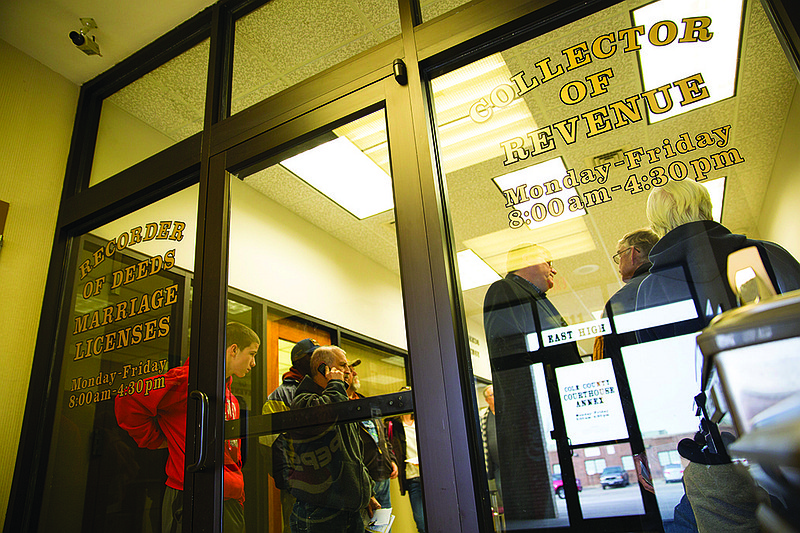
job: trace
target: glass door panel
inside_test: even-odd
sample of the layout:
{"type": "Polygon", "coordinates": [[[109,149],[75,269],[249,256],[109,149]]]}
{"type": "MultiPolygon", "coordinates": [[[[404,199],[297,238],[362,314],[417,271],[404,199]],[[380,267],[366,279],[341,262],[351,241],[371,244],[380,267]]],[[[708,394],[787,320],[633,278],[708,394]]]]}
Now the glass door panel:
{"type": "Polygon", "coordinates": [[[39,531],[91,532],[114,531],[135,533],[161,530],[164,486],[182,482],[183,457],[175,454],[182,448],[185,428],[185,394],[173,402],[176,409],[168,425],[158,422],[158,400],[171,395],[184,375],[180,370],[186,362],[188,331],[188,289],[194,267],[198,188],[194,186],[75,238],[64,319],[65,341],[60,356],[56,413],[41,511],[39,531]]]}
{"type": "Polygon", "coordinates": [[[95,185],[120,172],[188,138],[202,130],[206,83],[211,39],[206,39],[179,56],[160,66],[111,95],[103,99],[91,169],[90,186],[95,185]]]}
{"type": "Polygon", "coordinates": [[[716,231],[732,240],[730,232],[777,240],[798,253],[797,238],[779,227],[777,212],[790,212],[785,170],[773,171],[794,144],[794,133],[782,129],[795,115],[798,84],[759,2],[630,1],[619,3],[550,32],[517,40],[506,49],[431,80],[438,153],[454,241],[454,252],[475,376],[493,385],[493,413],[481,412],[485,427],[493,425],[497,435],[487,434],[490,487],[501,496],[505,528],[604,527],[633,530],[670,524],[683,492],[675,482],[688,462],[677,454],[678,443],[699,429],[692,398],[699,392],[695,367],[696,335],[716,314],[737,305],[726,285],[725,258],[730,251],[715,240],[716,231]],[[692,240],[685,250],[672,244],[692,240]]]}
{"type": "MultiPolygon", "coordinates": [[[[249,531],[253,522],[258,530],[289,531],[290,515],[306,520],[312,511],[336,509],[337,515],[322,517],[332,521],[341,515],[360,521],[372,494],[382,497],[384,508],[393,507],[397,532],[411,526],[415,517],[408,496],[400,496],[398,481],[392,479],[394,464],[403,469],[403,483],[415,486],[413,506],[420,521],[422,509],[417,455],[413,443],[414,426],[395,421],[394,438],[405,437],[408,454],[392,456],[387,445],[386,396],[408,399],[405,364],[406,332],[401,291],[385,111],[380,109],[345,123],[315,131],[289,147],[249,159],[247,167],[230,174],[231,215],[228,283],[231,290],[266,303],[266,326],[244,396],[250,398],[251,424],[238,427],[240,440],[259,452],[250,454],[244,472],[246,497],[243,508],[249,531]],[[324,363],[323,368],[340,368],[344,373],[324,375],[316,368],[324,363]],[[370,456],[352,448],[354,443],[376,452],[370,456]],[[305,401],[295,402],[295,394],[302,394],[305,401]],[[251,484],[251,476],[265,481],[251,484]]],[[[233,390],[241,390],[241,377],[233,370],[233,390]]],[[[228,360],[229,369],[238,364],[235,358],[228,360]]]]}

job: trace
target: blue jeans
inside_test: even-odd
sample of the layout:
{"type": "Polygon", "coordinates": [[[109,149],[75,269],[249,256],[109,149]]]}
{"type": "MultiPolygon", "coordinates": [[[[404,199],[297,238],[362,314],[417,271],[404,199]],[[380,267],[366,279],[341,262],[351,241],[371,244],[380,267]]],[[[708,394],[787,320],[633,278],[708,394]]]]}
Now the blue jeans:
{"type": "Polygon", "coordinates": [[[406,489],[408,493],[412,509],[413,517],[419,533],[425,533],[425,526],[422,490],[420,477],[409,479],[406,480],[406,489]]]}
{"type": "MultiPolygon", "coordinates": [[[[382,481],[376,481],[374,487],[374,491],[375,497],[378,502],[383,509],[390,508],[392,507],[391,503],[390,490],[390,478],[382,481]]],[[[391,532],[391,529],[388,530],[391,532]]]]}
{"type": "Polygon", "coordinates": [[[390,489],[390,481],[391,480],[387,479],[382,481],[376,481],[374,487],[374,492],[376,500],[378,501],[382,508],[391,508],[390,489]]]}
{"type": "Polygon", "coordinates": [[[361,515],[358,511],[347,511],[316,506],[297,500],[294,505],[290,520],[292,533],[364,533],[364,525],[361,515]]]}

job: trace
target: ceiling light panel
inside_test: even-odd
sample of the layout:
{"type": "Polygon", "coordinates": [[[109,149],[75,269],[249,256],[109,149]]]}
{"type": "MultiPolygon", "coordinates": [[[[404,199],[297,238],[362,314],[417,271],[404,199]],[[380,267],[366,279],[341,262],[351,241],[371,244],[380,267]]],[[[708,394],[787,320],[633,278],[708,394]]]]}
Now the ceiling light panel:
{"type": "MultiPolygon", "coordinates": [[[[699,73],[702,75],[709,97],[694,103],[688,108],[681,107],[680,102],[682,98],[678,87],[672,87],[669,91],[673,104],[672,110],[659,114],[648,112],[651,123],[663,120],[733,96],[735,91],[743,7],[743,0],[660,0],[632,11],[636,26],[644,26],[646,32],[660,21],[672,21],[675,13],[684,13],[711,18],[708,30],[713,33],[708,41],[679,42],[684,32],[684,23],[676,21],[678,32],[670,45],[654,46],[646,34],[640,37],[639,64],[645,91],[657,88],[699,73]]],[[[667,36],[667,27],[662,25],[658,34],[663,42],[667,36]]]]}
{"type": "Polygon", "coordinates": [[[391,179],[387,173],[346,137],[340,137],[280,162],[283,166],[359,219],[363,219],[393,208],[393,201],[391,179]]]}
{"type": "Polygon", "coordinates": [[[386,129],[385,111],[381,110],[356,120],[333,130],[334,134],[339,137],[346,137],[373,161],[384,170],[387,175],[391,175],[389,158],[388,141],[386,129]]]}
{"type": "Polygon", "coordinates": [[[713,216],[713,220],[721,224],[726,178],[724,177],[715,179],[702,182],[698,182],[707,189],[711,198],[713,216]]]}
{"type": "Polygon", "coordinates": [[[464,241],[463,245],[472,250],[497,273],[504,273],[508,272],[507,257],[508,251],[526,243],[535,243],[547,249],[554,261],[596,250],[596,246],[585,222],[585,217],[577,217],[552,224],[532,231],[522,228],[514,230],[509,228],[479,236],[464,241]]]}
{"type": "Polygon", "coordinates": [[[498,147],[501,142],[517,135],[519,131],[535,131],[537,127],[526,102],[515,95],[509,98],[512,88],[509,84],[511,73],[501,55],[498,53],[434,79],[432,83],[437,124],[437,144],[441,153],[446,155],[442,160],[443,172],[451,172],[499,157],[498,147]],[[491,121],[483,121],[470,114],[476,103],[483,99],[491,109],[491,121]],[[497,87],[503,87],[505,92],[497,93],[497,87]]]}
{"type": "Polygon", "coordinates": [[[522,218],[531,229],[538,228],[587,214],[585,209],[569,210],[569,199],[576,194],[574,189],[562,187],[563,179],[568,174],[562,158],[558,157],[532,166],[493,178],[501,192],[511,190],[515,193],[523,189],[529,200],[523,202],[515,203],[514,209],[520,212],[522,218]]]}
{"type": "Polygon", "coordinates": [[[495,281],[501,279],[497,272],[493,269],[477,255],[472,250],[468,249],[457,253],[457,262],[462,291],[491,284],[495,281]]]}

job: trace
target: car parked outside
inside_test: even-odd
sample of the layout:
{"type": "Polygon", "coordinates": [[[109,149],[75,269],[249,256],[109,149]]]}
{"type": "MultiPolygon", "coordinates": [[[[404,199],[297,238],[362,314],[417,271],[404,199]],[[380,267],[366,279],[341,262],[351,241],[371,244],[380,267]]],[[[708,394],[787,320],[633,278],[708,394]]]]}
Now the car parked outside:
{"type": "Polygon", "coordinates": [[[629,475],[625,469],[621,466],[609,466],[604,469],[600,477],[601,485],[604,490],[609,487],[615,487],[619,486],[623,487],[629,485],[629,475]]]}
{"type": "MultiPolygon", "coordinates": [[[[561,474],[553,474],[553,489],[558,497],[565,500],[565,494],[563,486],[563,482],[561,474]]],[[[576,483],[578,492],[582,492],[582,485],[580,479],[576,478],[576,483]]]]}
{"type": "Polygon", "coordinates": [[[682,480],[684,469],[683,465],[679,464],[668,464],[663,467],[664,480],[668,483],[681,482],[682,480]]]}

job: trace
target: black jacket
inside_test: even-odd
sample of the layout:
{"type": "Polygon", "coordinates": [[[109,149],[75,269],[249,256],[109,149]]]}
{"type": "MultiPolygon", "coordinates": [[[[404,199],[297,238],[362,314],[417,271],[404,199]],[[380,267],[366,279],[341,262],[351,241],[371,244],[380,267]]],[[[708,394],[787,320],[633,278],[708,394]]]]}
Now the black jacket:
{"type": "Polygon", "coordinates": [[[407,489],[406,484],[406,445],[405,431],[401,417],[394,417],[386,420],[386,429],[395,455],[398,468],[398,481],[401,495],[405,495],[407,489]]]}
{"type": "MultiPolygon", "coordinates": [[[[363,461],[363,447],[358,431],[358,423],[338,423],[321,430],[314,428],[289,432],[287,455],[291,464],[291,471],[288,476],[288,489],[297,500],[317,506],[350,511],[358,511],[366,507],[373,493],[373,485],[363,461]]],[[[292,410],[348,401],[345,382],[332,379],[323,390],[307,375],[298,386],[291,406],[292,410]]]]}
{"type": "Polygon", "coordinates": [[[493,369],[502,370],[520,367],[539,362],[551,363],[558,366],[582,362],[575,341],[544,347],[541,335],[542,331],[568,326],[566,322],[547,297],[528,281],[514,274],[508,274],[505,278],[497,281],[491,285],[487,292],[484,303],[484,324],[488,349],[493,369]],[[531,333],[536,341],[537,346],[531,344],[531,333]]]}
{"type": "Polygon", "coordinates": [[[610,317],[624,314],[635,310],[638,289],[641,283],[649,273],[651,263],[648,260],[636,269],[632,277],[616,292],[611,297],[608,301],[605,308],[604,315],[610,317]]]}
{"type": "Polygon", "coordinates": [[[680,316],[683,320],[674,321],[665,315],[666,324],[640,331],[637,335],[641,341],[659,339],[698,331],[707,326],[714,316],[736,306],[736,301],[727,281],[727,258],[730,253],[749,246],[756,246],[766,269],[777,291],[781,293],[800,288],[800,265],[784,248],[772,242],[749,239],[743,235],[733,234],[725,227],[713,221],[699,221],[681,225],[668,233],[658,241],[649,254],[652,264],[649,275],[641,282],[637,293],[636,310],[640,310],[680,302],[692,302],[695,308],[693,316],[680,316]]]}
{"type": "MultiPolygon", "coordinates": [[[[383,481],[390,478],[392,470],[392,462],[396,462],[396,460],[391,443],[387,440],[386,429],[380,419],[369,419],[374,425],[377,432],[378,440],[377,444],[363,423],[358,423],[358,432],[363,444],[363,460],[371,478],[375,481],[383,481]]],[[[363,395],[356,393],[360,398],[364,398],[363,395]]]]}

